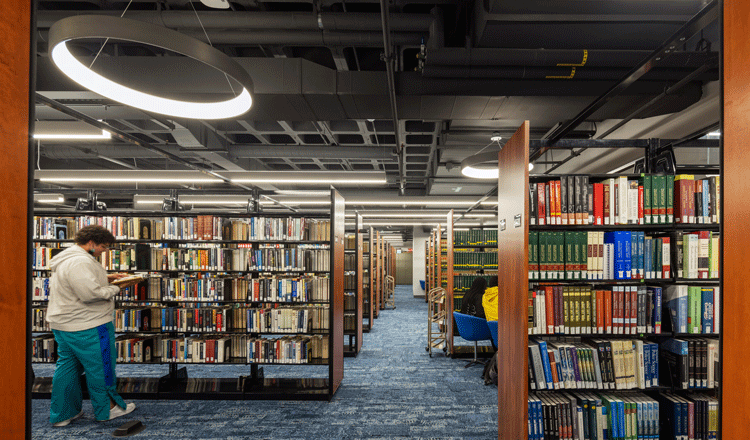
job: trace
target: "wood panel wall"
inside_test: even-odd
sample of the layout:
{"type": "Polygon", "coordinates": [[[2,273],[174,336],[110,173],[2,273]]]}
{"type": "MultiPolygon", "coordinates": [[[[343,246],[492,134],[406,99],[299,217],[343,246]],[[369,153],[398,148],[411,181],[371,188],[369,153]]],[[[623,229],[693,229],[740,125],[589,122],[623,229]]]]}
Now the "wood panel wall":
{"type": "Polygon", "coordinates": [[[721,219],[722,259],[721,271],[722,291],[721,354],[722,358],[721,419],[721,439],[747,438],[747,426],[750,421],[750,406],[747,401],[750,390],[750,377],[747,373],[748,360],[750,356],[750,327],[747,323],[750,313],[750,304],[747,284],[750,277],[750,267],[747,260],[747,249],[750,242],[750,206],[746,197],[750,192],[750,182],[747,172],[750,167],[750,154],[747,149],[750,136],[750,36],[750,3],[746,0],[725,0],[722,5],[723,32],[722,147],[722,193],[721,219]]]}
{"type": "Polygon", "coordinates": [[[528,380],[528,361],[527,356],[528,336],[527,332],[528,252],[528,171],[529,149],[529,122],[525,121],[499,152],[498,207],[498,297],[498,440],[526,440],[528,436],[527,420],[528,380]]]}
{"type": "Polygon", "coordinates": [[[0,255],[0,277],[3,281],[3,289],[0,295],[0,319],[3,335],[0,339],[0,352],[4,356],[0,368],[0,439],[21,439],[30,436],[30,398],[28,341],[30,333],[28,318],[28,303],[30,258],[29,223],[29,187],[30,165],[29,151],[30,89],[30,50],[32,13],[31,2],[13,1],[2,1],[0,5],[0,79],[0,104],[2,111],[0,122],[0,137],[2,144],[0,151],[0,160],[3,164],[3,184],[0,190],[0,255]]]}

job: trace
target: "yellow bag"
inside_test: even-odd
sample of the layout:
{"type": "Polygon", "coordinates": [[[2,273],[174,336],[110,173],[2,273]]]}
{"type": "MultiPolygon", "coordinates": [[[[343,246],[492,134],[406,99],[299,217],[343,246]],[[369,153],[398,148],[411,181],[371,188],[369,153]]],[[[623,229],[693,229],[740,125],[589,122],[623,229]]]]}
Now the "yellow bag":
{"type": "Polygon", "coordinates": [[[486,289],[484,294],[482,298],[482,303],[485,315],[487,321],[497,321],[498,317],[498,287],[491,287],[486,289]]]}

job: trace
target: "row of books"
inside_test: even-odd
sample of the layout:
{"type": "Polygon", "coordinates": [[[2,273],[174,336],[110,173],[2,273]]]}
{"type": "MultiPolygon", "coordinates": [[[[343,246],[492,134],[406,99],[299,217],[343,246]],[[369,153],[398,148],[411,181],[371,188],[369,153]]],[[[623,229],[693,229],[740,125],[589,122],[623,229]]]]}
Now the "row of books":
{"type": "Polygon", "coordinates": [[[347,271],[353,271],[357,270],[357,262],[356,258],[357,256],[358,255],[349,253],[350,254],[345,254],[344,259],[344,270],[347,271]]]}
{"type": "Polygon", "coordinates": [[[544,392],[530,393],[528,399],[528,412],[529,440],[597,440],[660,439],[660,405],[658,401],[642,393],[595,393],[579,392],[548,393],[544,392]]]}
{"type": "Polygon", "coordinates": [[[498,252],[496,250],[491,252],[466,252],[454,251],[454,258],[453,265],[454,271],[498,270],[498,252]]]}
{"type": "Polygon", "coordinates": [[[657,286],[634,285],[588,286],[545,285],[529,290],[528,305],[528,334],[660,334],[662,330],[662,288],[657,286]]]}
{"type": "Polygon", "coordinates": [[[675,275],[679,278],[694,279],[716,279],[719,275],[719,232],[705,231],[677,232],[673,237],[651,235],[641,231],[529,231],[529,279],[567,279],[571,280],[624,279],[664,279],[675,275]],[[672,248],[675,254],[672,262],[672,248]]]}
{"type": "Polygon", "coordinates": [[[587,440],[652,439],[673,440],[716,439],[718,435],[718,398],[706,395],[692,393],[684,396],[668,393],[659,393],[656,398],[640,393],[619,393],[607,394],[576,391],[559,393],[536,392],[529,395],[528,402],[529,440],[587,440]]]}
{"type": "Polygon", "coordinates": [[[669,382],[674,388],[683,389],[718,388],[719,384],[719,339],[705,338],[695,338],[685,339],[671,338],[661,342],[660,346],[664,367],[663,371],[668,372],[669,382]]]}
{"type": "Polygon", "coordinates": [[[453,275],[454,286],[453,290],[454,294],[459,293],[465,292],[469,290],[475,278],[480,277],[484,278],[488,282],[493,275],[492,274],[474,275],[459,275],[453,275]]]}
{"type": "Polygon", "coordinates": [[[329,308],[325,305],[320,307],[284,307],[272,308],[213,306],[187,307],[130,307],[115,310],[114,325],[116,332],[160,331],[167,332],[173,331],[186,333],[193,332],[233,332],[238,331],[260,333],[296,333],[325,331],[330,328],[329,308]]]}
{"type": "Polygon", "coordinates": [[[675,175],[674,187],[675,199],[674,214],[676,223],[689,224],[698,224],[717,223],[721,217],[721,199],[720,176],[713,176],[696,180],[694,175],[683,175],[675,175]]]}
{"type": "Polygon", "coordinates": [[[193,337],[177,338],[161,337],[158,344],[161,349],[158,355],[162,362],[183,362],[190,363],[197,362],[214,363],[218,362],[219,352],[219,345],[223,344],[221,352],[223,357],[222,361],[227,362],[226,354],[228,350],[230,355],[228,359],[242,359],[249,363],[271,363],[306,364],[313,360],[325,360],[329,359],[328,340],[318,335],[310,335],[288,336],[277,338],[269,338],[253,337],[246,335],[237,335],[225,337],[220,335],[212,336],[193,337]],[[195,349],[198,356],[194,359],[195,349]],[[203,358],[199,359],[202,352],[203,358]]]}
{"type": "Polygon", "coordinates": [[[56,362],[57,358],[57,346],[53,335],[49,334],[44,335],[38,335],[32,336],[32,340],[31,361],[34,362],[45,363],[56,362]]]}
{"type": "Polygon", "coordinates": [[[498,231],[494,228],[491,229],[480,229],[458,230],[454,230],[453,233],[454,247],[469,246],[478,246],[497,247],[497,237],[498,231]]]}
{"type": "Polygon", "coordinates": [[[248,248],[226,249],[209,249],[201,250],[178,248],[151,248],[150,262],[147,270],[196,270],[269,271],[330,271],[330,253],[328,249],[313,249],[298,247],[292,248],[266,248],[258,249],[248,248]]]}
{"type": "Polygon", "coordinates": [[[644,389],[659,386],[660,382],[659,359],[659,348],[658,344],[635,340],[592,340],[585,342],[546,341],[532,337],[529,341],[529,385],[531,390],[558,389],[644,389]]]}
{"type": "Polygon", "coordinates": [[[673,175],[659,175],[643,174],[637,178],[622,176],[605,179],[599,182],[591,182],[589,176],[581,175],[561,176],[559,180],[552,180],[545,182],[533,182],[529,184],[530,218],[530,225],[615,225],[638,224],[668,224],[674,222],[673,213],[673,175]]]}
{"type": "MultiPolygon", "coordinates": [[[[178,277],[170,277],[159,274],[151,274],[147,281],[121,290],[115,298],[119,301],[179,301],[202,302],[235,301],[260,302],[324,302],[330,299],[330,278],[326,276],[301,276],[267,275],[254,278],[250,275],[241,276],[199,276],[184,274],[178,277]]],[[[49,299],[49,276],[36,274],[32,277],[32,301],[45,301],[49,299]]]]}
{"type": "Polygon", "coordinates": [[[671,239],[667,236],[658,236],[647,235],[642,231],[529,231],[529,279],[550,280],[564,280],[641,279],[662,279],[671,277],[671,239]]]}
{"type": "Polygon", "coordinates": [[[674,331],[678,333],[690,333],[701,334],[720,333],[720,286],[704,286],[674,285],[666,287],[664,301],[670,315],[674,331]]]}
{"type": "Polygon", "coordinates": [[[52,217],[34,216],[34,239],[73,239],[80,228],[90,225],[100,225],[111,231],[117,240],[253,240],[326,241],[330,239],[330,220],[297,217],[279,218],[265,217],[227,218],[209,215],[185,216],[169,216],[148,218],[135,216],[86,216],[72,217],[52,217]]]}
{"type": "Polygon", "coordinates": [[[344,290],[350,291],[358,289],[357,288],[357,274],[355,273],[348,273],[344,275],[344,290]]]}

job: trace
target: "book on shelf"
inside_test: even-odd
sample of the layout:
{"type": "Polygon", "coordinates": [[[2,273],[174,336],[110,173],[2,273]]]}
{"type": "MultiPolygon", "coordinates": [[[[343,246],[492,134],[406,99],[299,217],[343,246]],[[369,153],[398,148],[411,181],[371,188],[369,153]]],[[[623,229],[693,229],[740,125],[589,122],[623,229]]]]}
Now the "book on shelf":
{"type": "Polygon", "coordinates": [[[659,344],[637,340],[624,340],[618,339],[606,340],[594,339],[582,342],[548,341],[533,337],[529,342],[529,387],[533,390],[584,389],[612,390],[645,389],[659,386],[659,344]]]}
{"type": "Polygon", "coordinates": [[[530,225],[616,225],[639,224],[669,224],[673,222],[674,214],[674,175],[642,174],[636,177],[628,176],[620,176],[613,178],[596,178],[584,175],[572,175],[562,176],[557,180],[530,182],[529,186],[530,208],[530,225]]]}

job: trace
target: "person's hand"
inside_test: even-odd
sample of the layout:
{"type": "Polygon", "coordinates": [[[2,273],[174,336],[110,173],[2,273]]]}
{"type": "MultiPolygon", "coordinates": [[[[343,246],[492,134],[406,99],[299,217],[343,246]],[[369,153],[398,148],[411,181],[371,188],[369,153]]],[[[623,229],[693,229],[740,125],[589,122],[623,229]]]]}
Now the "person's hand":
{"type": "Polygon", "coordinates": [[[107,277],[109,283],[110,281],[110,283],[115,280],[123,278],[128,276],[128,274],[124,273],[114,273],[112,274],[108,274],[107,277]]]}

